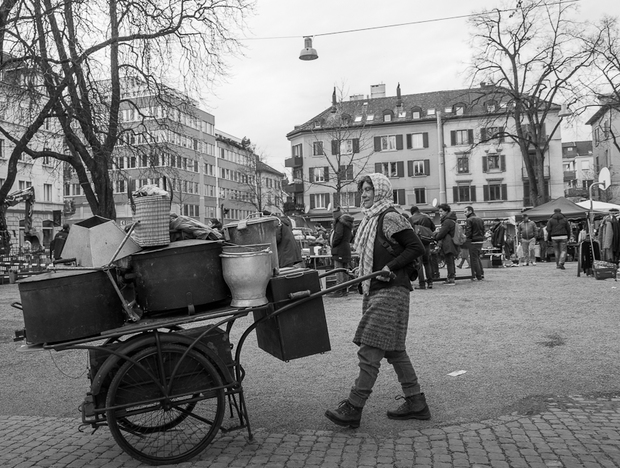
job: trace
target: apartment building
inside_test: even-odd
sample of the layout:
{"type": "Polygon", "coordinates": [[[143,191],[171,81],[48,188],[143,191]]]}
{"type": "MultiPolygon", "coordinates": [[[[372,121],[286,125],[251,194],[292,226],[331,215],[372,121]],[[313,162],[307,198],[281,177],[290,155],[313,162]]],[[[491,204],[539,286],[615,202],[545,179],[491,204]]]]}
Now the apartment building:
{"type": "MultiPolygon", "coordinates": [[[[353,213],[360,211],[355,183],[348,183],[340,189],[339,198],[333,180],[350,182],[366,173],[381,172],[390,178],[394,189],[394,202],[406,208],[414,204],[429,212],[435,203],[447,202],[459,213],[465,205],[472,205],[480,216],[487,218],[503,217],[518,214],[525,207],[530,206],[529,181],[518,144],[501,135],[512,123],[506,112],[508,103],[485,98],[489,91],[483,88],[454,90],[402,95],[398,86],[395,96],[386,96],[385,85],[373,85],[370,96],[354,95],[347,101],[338,102],[332,94],[332,105],[303,124],[295,127],[287,136],[291,143],[292,155],[284,164],[292,169],[293,181],[289,188],[292,200],[313,220],[328,220],[332,208],[338,205],[353,213]],[[347,167],[334,167],[334,158],[347,162],[347,167]]],[[[545,158],[544,181],[547,198],[564,196],[561,143],[559,129],[552,137],[545,158]]],[[[554,128],[560,106],[553,107],[546,124],[546,128],[554,128]]]]}
{"type": "Polygon", "coordinates": [[[586,123],[592,127],[592,153],[594,162],[595,180],[597,180],[600,169],[606,167],[610,170],[611,176],[611,188],[605,191],[600,191],[601,200],[616,203],[620,201],[620,161],[620,147],[618,143],[620,134],[620,106],[617,100],[614,96],[604,96],[600,98],[600,107],[586,123]]]}
{"type": "Polygon", "coordinates": [[[589,198],[589,187],[595,179],[595,169],[592,148],[592,141],[576,141],[562,143],[563,159],[563,167],[565,187],[565,197],[577,202],[581,201],[584,198],[589,198]]]}
{"type": "MultiPolygon", "coordinates": [[[[48,157],[33,159],[24,152],[19,155],[17,163],[17,177],[8,194],[33,186],[35,197],[32,215],[32,228],[42,235],[43,246],[48,247],[55,233],[60,227],[63,204],[63,176],[62,167],[59,162],[48,157]]],[[[39,101],[31,102],[34,96],[27,91],[30,81],[36,79],[31,70],[25,70],[15,65],[0,70],[0,127],[13,138],[20,139],[33,119],[32,115],[37,112],[39,101]]],[[[11,238],[11,253],[19,252],[24,244],[24,231],[25,203],[21,202],[13,206],[6,206],[6,218],[7,228],[11,238]]],[[[29,148],[35,151],[42,151],[48,148],[58,152],[62,147],[62,142],[52,127],[53,121],[47,120],[44,125],[33,137],[29,144],[29,148]]],[[[8,163],[15,146],[9,137],[2,135],[0,139],[0,185],[4,184],[8,171],[8,163]]]]}
{"type": "MultiPolygon", "coordinates": [[[[247,139],[235,137],[215,128],[215,116],[200,109],[196,102],[172,89],[165,89],[165,96],[155,95],[138,81],[125,81],[120,119],[124,130],[121,142],[115,149],[111,173],[118,224],[123,225],[131,223],[132,213],[128,199],[128,193],[145,185],[156,185],[169,191],[172,195],[171,212],[191,217],[203,222],[216,218],[226,223],[244,218],[256,211],[250,195],[252,185],[262,180],[256,177],[256,156],[247,139]]],[[[66,214],[71,223],[92,217],[92,212],[82,192],[74,174],[65,180],[66,214]]]]}

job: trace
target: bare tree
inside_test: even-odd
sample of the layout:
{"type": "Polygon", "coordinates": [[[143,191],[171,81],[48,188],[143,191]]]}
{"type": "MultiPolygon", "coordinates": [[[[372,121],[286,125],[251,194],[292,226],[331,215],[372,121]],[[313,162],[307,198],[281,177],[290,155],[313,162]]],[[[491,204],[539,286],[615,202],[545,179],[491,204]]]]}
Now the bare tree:
{"type": "Polygon", "coordinates": [[[581,70],[589,66],[593,56],[592,51],[581,47],[577,39],[580,26],[569,18],[575,6],[560,2],[548,4],[543,0],[519,1],[517,7],[509,13],[504,10],[483,11],[471,19],[474,52],[471,68],[472,83],[484,82],[492,84],[483,88],[486,92],[481,98],[485,105],[502,107],[504,111],[497,114],[489,125],[502,129],[499,135],[518,143],[529,180],[530,196],[531,203],[535,206],[545,202],[544,169],[550,142],[562,120],[553,118],[559,108],[556,101],[570,104],[584,91],[576,82],[575,75],[581,70]]]}
{"type": "Polygon", "coordinates": [[[157,107],[183,109],[187,104],[183,97],[163,85],[167,82],[179,83],[184,94],[195,93],[225,73],[224,57],[239,51],[235,33],[251,10],[253,0],[163,0],[145,0],[138,2],[131,0],[5,0],[0,6],[2,60],[0,72],[19,70],[26,78],[13,85],[21,90],[21,102],[30,102],[32,110],[19,131],[0,123],[0,132],[16,147],[8,162],[9,173],[0,191],[1,205],[15,180],[16,159],[23,152],[35,159],[47,156],[64,162],[71,166],[94,213],[112,219],[116,217],[110,171],[113,167],[113,152],[127,137],[141,133],[148,134],[153,127],[146,125],[123,126],[119,115],[122,108],[134,108],[142,121],[151,120],[174,127],[174,120],[167,114],[155,116],[149,111],[157,107]],[[54,123],[49,125],[63,145],[42,149],[34,137],[47,120],[54,123]],[[136,96],[124,94],[131,80],[156,101],[145,109],[136,104],[136,96]]]}
{"type": "MultiPolygon", "coordinates": [[[[579,112],[584,112],[589,108],[595,106],[602,112],[609,114],[609,118],[601,118],[601,124],[593,129],[594,139],[596,144],[608,141],[620,154],[620,130],[612,124],[620,114],[620,28],[618,18],[606,16],[596,23],[593,33],[583,37],[584,48],[594,52],[594,58],[591,69],[581,77],[581,83],[589,92],[588,99],[579,108],[579,112]],[[592,103],[594,97],[598,102],[592,103]]],[[[615,187],[604,191],[597,187],[601,199],[608,201],[619,195],[620,187],[615,187]]],[[[602,167],[594,167],[593,181],[602,167]]],[[[611,172],[617,172],[616,168],[610,167],[611,172]]],[[[606,160],[604,166],[610,163],[606,160]]]]}
{"type": "MultiPolygon", "coordinates": [[[[329,188],[335,191],[333,206],[337,208],[341,203],[341,195],[345,188],[355,184],[359,175],[364,172],[371,156],[374,152],[373,140],[366,127],[366,114],[363,101],[344,101],[343,96],[343,91],[334,87],[331,108],[316,118],[312,125],[311,131],[314,136],[312,152],[316,156],[323,156],[327,166],[310,169],[310,173],[304,175],[304,179],[311,185],[316,185],[329,188]],[[365,117],[359,121],[354,120],[354,115],[361,115],[365,117]]],[[[293,179],[300,178],[293,174],[293,179]]]]}

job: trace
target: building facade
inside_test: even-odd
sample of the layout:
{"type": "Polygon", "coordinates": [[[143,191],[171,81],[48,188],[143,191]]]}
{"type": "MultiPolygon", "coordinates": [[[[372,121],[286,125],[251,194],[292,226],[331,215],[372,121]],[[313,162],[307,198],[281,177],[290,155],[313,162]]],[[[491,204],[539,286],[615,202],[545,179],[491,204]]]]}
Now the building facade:
{"type": "MultiPolygon", "coordinates": [[[[524,207],[530,206],[529,181],[518,144],[502,135],[515,127],[506,110],[507,103],[482,99],[488,92],[483,88],[401,95],[399,86],[395,96],[386,97],[384,85],[374,85],[369,98],[359,94],[339,103],[332,95],[332,106],[293,130],[287,135],[292,147],[291,157],[284,164],[292,169],[291,199],[316,221],[329,218],[331,209],[340,206],[354,214],[360,210],[354,180],[367,173],[380,172],[390,177],[394,191],[394,202],[404,208],[417,204],[423,211],[429,211],[438,203],[447,202],[459,213],[465,205],[472,205],[480,216],[487,218],[504,217],[519,214],[524,207]],[[335,186],[344,181],[348,183],[339,188],[335,186]]],[[[561,140],[559,130],[550,139],[545,156],[544,176],[547,199],[564,195],[561,140]]],[[[546,128],[555,128],[559,106],[553,106],[546,122],[546,128]]]]}
{"type": "Polygon", "coordinates": [[[611,188],[605,191],[601,191],[598,195],[601,201],[618,203],[620,199],[620,143],[620,106],[617,101],[611,96],[601,98],[601,106],[587,122],[586,124],[591,126],[592,130],[592,149],[594,164],[594,180],[597,180],[599,170],[606,166],[609,170],[611,175],[611,188]]]}
{"type": "MultiPolygon", "coordinates": [[[[62,165],[56,160],[46,157],[31,158],[25,151],[18,156],[15,182],[8,192],[10,194],[32,187],[34,191],[34,203],[32,207],[32,227],[40,236],[44,247],[48,248],[54,234],[60,229],[61,215],[63,208],[63,176],[62,165]]],[[[28,82],[39,78],[28,70],[23,70],[16,66],[11,66],[0,71],[0,127],[11,137],[0,136],[0,186],[4,184],[7,178],[9,159],[16,148],[11,138],[20,140],[44,102],[30,92],[28,82]]],[[[24,245],[24,225],[26,209],[24,201],[12,206],[6,205],[6,219],[7,229],[10,235],[10,253],[19,253],[24,245]]],[[[62,141],[54,130],[53,121],[49,118],[34,135],[28,145],[29,149],[38,152],[48,149],[59,152],[62,148],[62,141]]]]}
{"type": "Polygon", "coordinates": [[[589,197],[589,188],[595,178],[595,169],[592,148],[592,141],[579,141],[575,142],[568,142],[562,143],[563,159],[563,167],[565,187],[565,197],[577,202],[589,197]]]}
{"type": "MultiPolygon", "coordinates": [[[[146,185],[155,185],[172,193],[171,212],[191,217],[205,223],[214,218],[226,223],[244,218],[257,211],[250,195],[252,186],[261,182],[261,178],[256,176],[256,156],[248,139],[235,137],[215,128],[215,116],[200,109],[196,102],[168,88],[165,97],[153,95],[148,88],[137,82],[127,82],[123,94],[124,102],[119,116],[123,129],[121,141],[114,149],[112,175],[117,221],[121,226],[131,223],[133,215],[128,198],[129,193],[146,185]]],[[[71,224],[86,219],[93,215],[75,175],[69,169],[69,176],[65,180],[65,215],[71,224]]]]}

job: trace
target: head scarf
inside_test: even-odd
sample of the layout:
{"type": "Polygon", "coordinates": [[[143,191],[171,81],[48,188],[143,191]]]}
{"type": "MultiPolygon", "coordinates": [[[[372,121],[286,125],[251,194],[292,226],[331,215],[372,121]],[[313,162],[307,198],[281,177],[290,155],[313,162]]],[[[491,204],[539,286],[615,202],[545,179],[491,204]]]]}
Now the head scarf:
{"type": "MultiPolygon", "coordinates": [[[[363,217],[355,237],[354,246],[359,255],[359,269],[358,276],[364,276],[372,273],[372,269],[374,254],[374,244],[376,236],[379,215],[386,210],[393,206],[393,195],[391,183],[387,177],[378,173],[369,174],[374,188],[374,200],[373,205],[369,208],[362,208],[363,217]]],[[[365,295],[369,293],[370,285],[371,280],[367,280],[362,283],[362,289],[365,295]]]]}

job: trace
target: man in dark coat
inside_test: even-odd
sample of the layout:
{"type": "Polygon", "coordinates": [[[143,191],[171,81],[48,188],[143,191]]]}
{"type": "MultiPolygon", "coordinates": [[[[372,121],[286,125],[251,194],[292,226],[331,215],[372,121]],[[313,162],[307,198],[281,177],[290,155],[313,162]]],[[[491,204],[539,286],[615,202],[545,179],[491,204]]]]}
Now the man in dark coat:
{"type": "Polygon", "coordinates": [[[557,269],[565,269],[564,265],[567,253],[567,244],[571,234],[570,223],[562,213],[560,208],[554,209],[554,213],[548,221],[547,226],[548,237],[552,242],[557,269]]]}
{"type": "Polygon", "coordinates": [[[458,253],[458,248],[452,240],[455,234],[455,228],[457,220],[456,214],[451,211],[451,207],[447,204],[441,204],[438,206],[441,222],[441,226],[439,230],[433,234],[434,239],[438,241],[438,245],[444,255],[447,269],[447,279],[445,284],[451,286],[455,285],[456,272],[455,271],[455,257],[458,253]]]}
{"type": "MultiPolygon", "coordinates": [[[[423,242],[425,250],[423,255],[419,258],[418,278],[419,284],[418,289],[432,289],[433,285],[433,270],[431,264],[431,244],[423,242]]],[[[413,228],[417,225],[422,226],[429,229],[431,234],[435,231],[435,225],[429,216],[420,212],[418,207],[414,205],[410,209],[411,216],[410,216],[409,221],[413,228]]]]}
{"type": "Polygon", "coordinates": [[[484,272],[480,258],[482,247],[485,237],[485,227],[484,222],[481,218],[477,217],[472,206],[467,206],[465,209],[466,223],[465,227],[466,241],[466,246],[469,250],[470,258],[470,265],[472,276],[472,281],[481,281],[484,277],[484,272]]]}
{"type": "MultiPolygon", "coordinates": [[[[330,245],[334,268],[348,268],[351,260],[351,248],[350,244],[352,237],[353,221],[353,217],[344,213],[339,209],[333,211],[334,223],[332,232],[330,245]]],[[[348,275],[344,272],[337,272],[337,285],[347,281],[348,275]]],[[[342,297],[348,295],[347,289],[341,289],[329,295],[333,297],[342,297]]]]}

